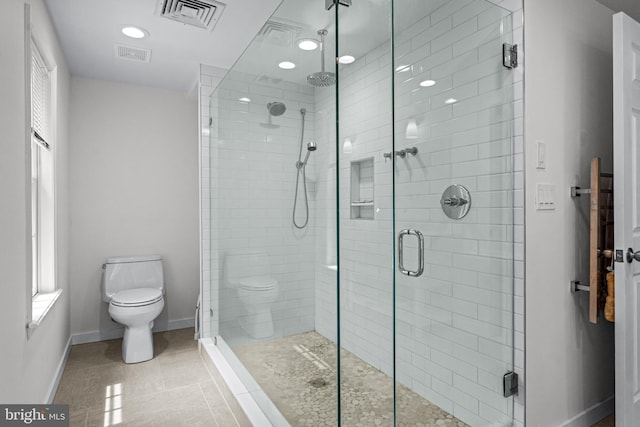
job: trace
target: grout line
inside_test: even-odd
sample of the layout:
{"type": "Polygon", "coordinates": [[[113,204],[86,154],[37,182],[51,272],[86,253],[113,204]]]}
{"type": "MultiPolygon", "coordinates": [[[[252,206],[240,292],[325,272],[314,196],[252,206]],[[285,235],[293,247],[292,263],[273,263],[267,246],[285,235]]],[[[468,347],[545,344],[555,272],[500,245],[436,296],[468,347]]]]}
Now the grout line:
{"type": "Polygon", "coordinates": [[[208,373],[216,387],[226,406],[236,422],[236,426],[240,427],[240,424],[237,418],[235,413],[230,406],[226,398],[219,385],[206,362],[204,360],[201,352],[199,352],[200,354],[201,359],[208,373]]]}
{"type": "Polygon", "coordinates": [[[198,384],[199,387],[202,395],[208,408],[211,415],[214,421],[215,425],[219,427],[219,425],[217,422],[215,414],[210,404],[202,387],[202,384],[198,384]]]}

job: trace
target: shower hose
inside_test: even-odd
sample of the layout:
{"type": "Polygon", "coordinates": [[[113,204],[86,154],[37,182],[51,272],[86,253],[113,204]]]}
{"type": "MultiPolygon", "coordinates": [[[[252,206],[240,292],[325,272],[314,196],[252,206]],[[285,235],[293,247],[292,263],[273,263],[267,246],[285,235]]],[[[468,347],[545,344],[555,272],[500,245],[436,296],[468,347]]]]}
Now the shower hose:
{"type": "Polygon", "coordinates": [[[306,162],[302,162],[301,159],[304,136],[305,122],[305,110],[301,108],[301,116],[302,120],[299,156],[296,165],[297,170],[296,181],[293,210],[292,216],[293,224],[297,229],[303,229],[307,226],[309,219],[309,211],[306,180],[306,162]],[[299,188],[300,176],[302,175],[304,193],[305,211],[305,219],[303,224],[299,225],[296,221],[296,214],[299,188]]]}

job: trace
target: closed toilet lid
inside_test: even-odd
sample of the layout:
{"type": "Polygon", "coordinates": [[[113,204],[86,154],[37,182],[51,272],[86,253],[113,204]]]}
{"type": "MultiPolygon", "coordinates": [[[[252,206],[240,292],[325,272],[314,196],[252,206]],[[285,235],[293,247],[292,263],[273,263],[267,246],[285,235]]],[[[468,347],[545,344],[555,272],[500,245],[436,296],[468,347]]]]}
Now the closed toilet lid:
{"type": "Polygon", "coordinates": [[[269,276],[252,276],[239,279],[238,283],[238,287],[243,289],[254,290],[269,290],[274,288],[277,283],[275,279],[269,276]]]}
{"type": "Polygon", "coordinates": [[[156,302],[162,300],[163,296],[161,290],[152,288],[138,288],[136,289],[125,290],[117,293],[112,297],[111,303],[115,305],[124,307],[129,306],[137,306],[148,305],[156,302]]]}

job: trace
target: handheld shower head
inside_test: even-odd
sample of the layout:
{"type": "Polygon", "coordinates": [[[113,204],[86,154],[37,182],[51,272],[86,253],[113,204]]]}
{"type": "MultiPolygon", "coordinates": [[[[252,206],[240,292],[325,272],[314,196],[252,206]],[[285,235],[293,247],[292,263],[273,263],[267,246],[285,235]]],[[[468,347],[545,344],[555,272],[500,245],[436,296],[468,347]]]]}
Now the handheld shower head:
{"type": "Polygon", "coordinates": [[[312,141],[307,144],[307,152],[304,160],[302,163],[303,166],[306,166],[308,160],[312,152],[317,150],[317,144],[314,142],[312,141]]]}

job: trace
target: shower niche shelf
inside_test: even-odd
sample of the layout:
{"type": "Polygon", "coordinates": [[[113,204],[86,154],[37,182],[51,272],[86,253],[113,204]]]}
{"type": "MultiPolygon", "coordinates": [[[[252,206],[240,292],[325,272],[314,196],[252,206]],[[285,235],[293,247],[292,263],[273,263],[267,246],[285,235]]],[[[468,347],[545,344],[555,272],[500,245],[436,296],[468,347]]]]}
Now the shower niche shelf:
{"type": "Polygon", "coordinates": [[[374,158],[365,158],[367,159],[356,160],[351,162],[351,186],[350,199],[351,219],[365,219],[370,220],[374,219],[374,158]]]}

